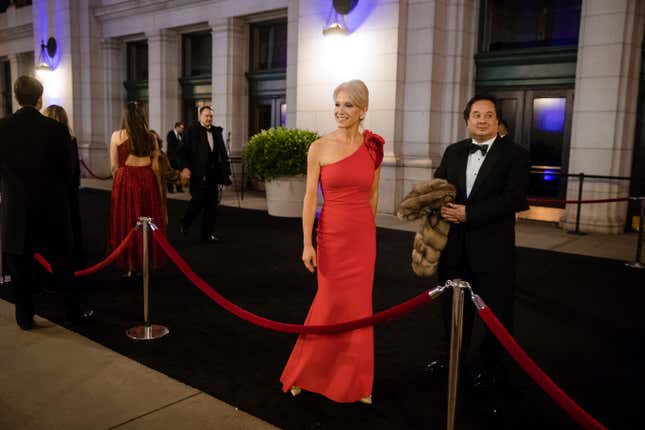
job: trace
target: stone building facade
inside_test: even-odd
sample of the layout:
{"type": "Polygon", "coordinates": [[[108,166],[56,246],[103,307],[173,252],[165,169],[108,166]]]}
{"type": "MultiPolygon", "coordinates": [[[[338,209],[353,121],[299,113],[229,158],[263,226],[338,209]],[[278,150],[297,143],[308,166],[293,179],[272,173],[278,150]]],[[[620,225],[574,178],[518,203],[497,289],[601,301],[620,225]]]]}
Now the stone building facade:
{"type": "MultiPolygon", "coordinates": [[[[267,125],[283,125],[326,132],[334,128],[331,92],[340,81],[359,77],[367,83],[372,96],[365,126],[381,134],[387,142],[381,178],[379,211],[395,214],[398,200],[418,181],[430,179],[446,146],[467,136],[461,110],[468,98],[478,90],[500,95],[517,141],[529,149],[540,134],[536,132],[542,102],[561,103],[562,127],[549,137],[560,146],[556,170],[593,175],[633,177],[632,181],[587,180],[583,190],[584,199],[608,198],[645,193],[645,138],[641,137],[643,32],[645,21],[645,2],[634,0],[571,0],[565,9],[552,12],[554,25],[537,23],[536,46],[527,45],[509,24],[514,12],[533,20],[530,10],[500,11],[495,0],[359,0],[347,17],[348,37],[324,37],[321,30],[336,16],[331,0],[37,0],[9,6],[0,16],[0,82],[0,107],[2,115],[17,108],[11,97],[10,82],[20,74],[31,73],[41,54],[41,42],[54,37],[59,45],[46,81],[45,104],[58,103],[67,109],[84,158],[97,174],[107,174],[109,134],[119,127],[121,110],[126,99],[146,102],[151,127],[164,136],[178,119],[194,120],[194,111],[200,104],[213,104],[216,122],[230,135],[231,154],[238,157],[251,132],[267,125]],[[573,42],[566,44],[567,19],[578,24],[573,42]],[[548,47],[549,40],[564,41],[548,47]]],[[[628,223],[627,203],[583,206],[581,230],[619,233],[628,223]]],[[[570,178],[551,197],[577,199],[578,180],[570,178]]],[[[576,217],[572,206],[561,212],[563,226],[571,228],[576,217]]]]}

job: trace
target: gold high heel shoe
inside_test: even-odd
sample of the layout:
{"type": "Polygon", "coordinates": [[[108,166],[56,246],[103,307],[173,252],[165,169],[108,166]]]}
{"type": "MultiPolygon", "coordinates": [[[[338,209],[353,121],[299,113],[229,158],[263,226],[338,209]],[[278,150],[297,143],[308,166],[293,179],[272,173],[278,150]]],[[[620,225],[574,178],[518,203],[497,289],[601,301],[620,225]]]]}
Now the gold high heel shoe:
{"type": "Polygon", "coordinates": [[[302,392],[302,390],[301,388],[294,385],[294,386],[291,387],[290,390],[291,395],[294,397],[298,395],[302,392]]]}
{"type": "Polygon", "coordinates": [[[360,399],[360,402],[364,404],[372,405],[372,396],[371,394],[367,396],[360,399]]]}

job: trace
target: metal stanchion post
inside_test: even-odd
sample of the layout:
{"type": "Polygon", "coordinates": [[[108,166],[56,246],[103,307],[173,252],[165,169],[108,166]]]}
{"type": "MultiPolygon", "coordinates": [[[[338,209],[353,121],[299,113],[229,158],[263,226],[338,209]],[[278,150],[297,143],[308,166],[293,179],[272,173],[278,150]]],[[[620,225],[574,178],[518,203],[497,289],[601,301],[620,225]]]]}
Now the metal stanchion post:
{"type": "Polygon", "coordinates": [[[452,314],[449,367],[448,392],[447,429],[453,430],[455,423],[457,394],[461,356],[461,352],[463,325],[464,291],[470,287],[468,283],[461,280],[453,280],[446,283],[453,288],[452,314]]]}
{"type": "Polygon", "coordinates": [[[136,326],[131,328],[126,331],[127,336],[136,340],[153,340],[164,336],[169,333],[169,329],[161,325],[151,324],[149,314],[149,295],[150,273],[150,247],[149,243],[150,227],[152,219],[148,217],[141,217],[138,219],[142,229],[143,265],[143,288],[144,310],[144,324],[140,326],[136,326]]]}
{"type": "Polygon", "coordinates": [[[637,237],[637,242],[635,262],[625,264],[629,267],[639,269],[644,269],[645,267],[641,262],[641,258],[643,237],[643,232],[645,225],[645,197],[640,197],[640,206],[639,227],[639,231],[637,237]]]}
{"type": "Polygon", "coordinates": [[[579,235],[584,235],[586,234],[579,231],[580,223],[581,209],[582,203],[581,203],[583,192],[583,186],[585,174],[582,171],[578,176],[579,183],[578,194],[578,199],[576,217],[575,227],[575,231],[569,233],[579,235]]]}

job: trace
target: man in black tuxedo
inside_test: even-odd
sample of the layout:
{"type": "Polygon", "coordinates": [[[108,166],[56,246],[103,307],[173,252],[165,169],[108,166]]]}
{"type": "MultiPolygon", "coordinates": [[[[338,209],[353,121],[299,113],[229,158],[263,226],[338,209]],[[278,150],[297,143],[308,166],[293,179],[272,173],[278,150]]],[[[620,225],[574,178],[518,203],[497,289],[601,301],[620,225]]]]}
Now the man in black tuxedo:
{"type": "MultiPolygon", "coordinates": [[[[493,96],[474,96],[467,104],[464,111],[464,117],[471,138],[453,144],[448,147],[434,176],[445,179],[456,187],[457,194],[455,202],[442,208],[441,214],[451,225],[447,243],[440,257],[438,274],[441,285],[451,279],[461,279],[469,282],[473,288],[491,308],[510,332],[513,327],[513,300],[515,277],[515,225],[516,213],[528,209],[527,194],[529,179],[529,155],[527,151],[507,139],[500,138],[497,133],[501,117],[499,108],[493,96]]],[[[475,377],[475,384],[490,384],[504,375],[501,365],[501,346],[488,330],[480,347],[481,371],[475,377]]],[[[474,305],[466,302],[464,310],[463,349],[465,353],[469,345],[473,325],[474,305]]],[[[450,321],[450,295],[445,295],[443,309],[445,325],[449,333],[450,321]]],[[[440,366],[440,362],[432,362],[429,367],[440,366]]]]}
{"type": "MultiPolygon", "coordinates": [[[[182,144],[184,129],[184,123],[180,121],[175,123],[174,128],[168,132],[166,142],[167,140],[167,146],[166,153],[171,166],[174,169],[180,169],[181,164],[179,154],[182,144]]],[[[168,182],[168,192],[172,194],[175,190],[175,185],[168,182]]],[[[180,191],[180,186],[176,186],[177,191],[180,191]]]]}
{"type": "Polygon", "coordinates": [[[91,311],[81,312],[75,283],[73,279],[73,245],[70,204],[74,167],[70,134],[62,123],[41,115],[43,87],[38,80],[28,76],[21,76],[14,82],[14,94],[21,107],[17,112],[0,121],[0,133],[3,137],[0,143],[0,182],[2,198],[2,244],[13,281],[15,296],[16,320],[21,329],[32,329],[34,313],[32,277],[35,270],[34,252],[40,252],[52,265],[56,287],[65,294],[66,316],[69,322],[77,322],[91,315],[91,311]]]}
{"type": "Polygon", "coordinates": [[[220,239],[214,230],[216,219],[216,211],[219,200],[219,185],[231,185],[230,177],[231,173],[229,160],[222,134],[222,128],[213,126],[213,109],[208,106],[204,106],[199,109],[199,123],[192,126],[187,130],[180,153],[183,177],[190,179],[190,187],[191,199],[185,214],[180,223],[180,229],[184,235],[187,235],[192,223],[202,210],[204,211],[201,232],[202,240],[209,242],[218,242],[220,239]]]}

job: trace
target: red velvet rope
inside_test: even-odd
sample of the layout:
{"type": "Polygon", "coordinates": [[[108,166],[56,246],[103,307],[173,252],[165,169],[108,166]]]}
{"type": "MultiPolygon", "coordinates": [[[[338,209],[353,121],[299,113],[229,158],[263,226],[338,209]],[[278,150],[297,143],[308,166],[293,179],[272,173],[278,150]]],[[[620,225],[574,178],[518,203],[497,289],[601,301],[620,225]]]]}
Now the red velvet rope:
{"type": "Polygon", "coordinates": [[[562,200],[554,199],[532,198],[528,199],[529,203],[533,203],[560,204],[584,204],[603,203],[620,202],[627,201],[631,198],[627,197],[622,198],[603,199],[593,200],[562,200]]]}
{"type": "Polygon", "coordinates": [[[50,273],[54,273],[50,263],[39,253],[34,253],[34,257],[37,262],[46,270],[50,273]]]}
{"type": "Polygon", "coordinates": [[[431,302],[431,298],[427,291],[400,304],[371,316],[365,317],[351,321],[327,325],[303,325],[277,322],[252,313],[231,302],[222,296],[196,274],[170,244],[165,236],[158,230],[153,230],[153,237],[161,247],[167,255],[192,283],[221,307],[240,318],[258,326],[275,331],[287,333],[310,334],[327,334],[343,332],[370,326],[405,314],[424,304],[431,302]]]}
{"type": "MultiPolygon", "coordinates": [[[[134,227],[119,245],[119,246],[112,251],[105,259],[98,263],[85,269],[79,270],[74,273],[75,278],[89,275],[94,273],[109,265],[110,264],[123,253],[128,244],[132,241],[137,231],[137,227],[134,227]]],[[[53,273],[51,265],[40,253],[34,253],[34,257],[38,263],[50,273],[53,273]]]]}
{"type": "Polygon", "coordinates": [[[578,424],[585,429],[606,430],[606,427],[600,423],[582,408],[574,401],[545,374],[517,343],[499,321],[487,306],[482,309],[478,309],[478,314],[508,352],[513,358],[535,383],[543,390],[578,424]]]}
{"type": "Polygon", "coordinates": [[[81,164],[90,175],[91,176],[96,179],[103,180],[107,180],[112,179],[112,175],[103,177],[97,175],[90,169],[82,158],[79,159],[81,164]]]}

